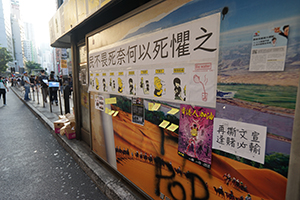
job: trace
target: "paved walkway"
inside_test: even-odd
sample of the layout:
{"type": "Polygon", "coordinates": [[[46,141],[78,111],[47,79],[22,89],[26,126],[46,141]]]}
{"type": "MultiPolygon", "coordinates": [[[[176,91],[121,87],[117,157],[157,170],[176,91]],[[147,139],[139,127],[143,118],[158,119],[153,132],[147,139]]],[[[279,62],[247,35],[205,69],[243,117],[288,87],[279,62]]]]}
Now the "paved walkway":
{"type": "MultiPolygon", "coordinates": [[[[95,183],[100,190],[110,199],[116,200],[121,199],[139,199],[143,198],[134,191],[128,187],[127,188],[128,184],[122,179],[118,179],[113,173],[103,165],[91,151],[89,147],[83,142],[75,139],[69,140],[64,136],[54,133],[54,127],[53,122],[57,120],[59,115],[61,114],[60,106],[52,106],[52,112],[50,112],[50,107],[49,103],[45,104],[45,107],[43,107],[41,95],[39,93],[39,102],[37,100],[35,91],[35,97],[31,96],[32,101],[24,101],[24,90],[20,87],[10,87],[9,89],[15,93],[24,104],[28,106],[28,107],[38,119],[40,119],[52,134],[57,140],[66,150],[74,159],[79,165],[95,183]]],[[[71,98],[70,103],[71,111],[72,113],[73,102],[71,98]]],[[[64,107],[62,98],[62,109],[64,107]]],[[[64,108],[62,113],[64,114],[64,108]]]]}
{"type": "Polygon", "coordinates": [[[1,100],[0,105],[0,136],[1,134],[0,146],[0,200],[31,200],[36,199],[40,200],[44,199],[51,200],[74,200],[72,199],[108,200],[108,198],[104,195],[64,148],[60,145],[47,128],[37,118],[28,108],[13,92],[7,92],[7,105],[3,106],[1,100]]]}
{"type": "MultiPolygon", "coordinates": [[[[57,107],[54,102],[50,109],[49,99],[49,95],[47,98],[47,103],[43,103],[41,91],[41,89],[37,90],[39,91],[32,92],[29,94],[29,98],[31,98],[31,101],[25,101],[23,102],[34,107],[42,114],[46,116],[49,120],[53,122],[57,120],[58,119],[58,115],[65,114],[64,98],[62,94],[61,93],[60,97],[58,92],[58,100],[59,102],[57,107]],[[61,101],[61,106],[60,104],[61,101]]],[[[10,87],[18,96],[19,98],[23,100],[25,92],[24,91],[24,87],[10,87]]],[[[73,111],[73,99],[71,95],[69,99],[70,109],[69,107],[71,114],[73,111]]]]}

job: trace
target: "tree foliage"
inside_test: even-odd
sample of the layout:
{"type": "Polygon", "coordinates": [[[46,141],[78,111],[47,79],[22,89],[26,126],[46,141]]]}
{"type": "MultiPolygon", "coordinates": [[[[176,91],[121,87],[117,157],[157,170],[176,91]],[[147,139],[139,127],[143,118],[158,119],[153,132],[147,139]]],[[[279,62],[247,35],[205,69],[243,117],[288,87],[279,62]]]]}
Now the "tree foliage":
{"type": "Polygon", "coordinates": [[[266,155],[265,159],[265,163],[264,167],[275,171],[286,177],[287,177],[288,173],[288,169],[289,161],[290,156],[285,154],[276,152],[277,153],[269,154],[271,155],[266,155]]]}
{"type": "Polygon", "coordinates": [[[287,177],[288,173],[289,160],[290,156],[286,154],[275,152],[271,154],[267,155],[265,155],[265,161],[264,165],[248,159],[233,155],[234,154],[227,153],[223,151],[217,150],[214,149],[213,152],[220,155],[233,159],[252,166],[258,168],[266,168],[274,171],[284,176],[285,177],[287,177]]]}
{"type": "Polygon", "coordinates": [[[42,69],[41,65],[40,67],[41,64],[36,63],[32,61],[29,61],[25,62],[25,65],[27,69],[29,74],[31,74],[31,71],[35,69],[42,69]]]}
{"type": "Polygon", "coordinates": [[[12,57],[10,52],[6,49],[8,48],[2,47],[0,47],[0,73],[2,73],[6,71],[8,67],[7,64],[8,62],[12,62],[13,61],[13,57],[12,57]]]}

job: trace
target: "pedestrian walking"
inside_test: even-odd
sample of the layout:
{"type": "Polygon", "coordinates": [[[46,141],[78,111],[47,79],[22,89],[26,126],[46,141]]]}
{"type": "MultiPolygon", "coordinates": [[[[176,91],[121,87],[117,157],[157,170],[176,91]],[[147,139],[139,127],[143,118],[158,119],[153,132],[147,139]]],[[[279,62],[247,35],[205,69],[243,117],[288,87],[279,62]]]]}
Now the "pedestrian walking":
{"type": "Polygon", "coordinates": [[[45,74],[45,71],[43,70],[41,70],[41,76],[39,78],[39,83],[41,84],[42,90],[43,101],[46,103],[47,103],[48,89],[48,78],[45,74]]]}
{"type": "Polygon", "coordinates": [[[35,85],[35,90],[37,91],[40,86],[39,80],[39,76],[36,76],[34,81],[35,85]]]}
{"type": "Polygon", "coordinates": [[[11,84],[11,87],[13,87],[14,83],[14,77],[13,74],[10,80],[11,84]]]}
{"type": "Polygon", "coordinates": [[[9,91],[9,90],[7,86],[6,87],[6,82],[3,77],[0,76],[0,100],[2,95],[3,101],[3,105],[6,106],[6,89],[8,93],[9,91]]]}
{"type": "Polygon", "coordinates": [[[30,77],[31,88],[34,93],[35,81],[35,77],[36,76],[32,75],[30,77]]]}
{"type": "MultiPolygon", "coordinates": [[[[57,103],[56,104],[56,106],[58,106],[58,102],[57,95],[58,87],[49,87],[50,95],[50,102],[53,106],[53,102],[57,103]]],[[[51,73],[50,76],[49,83],[50,81],[53,82],[59,82],[56,80],[55,79],[54,73],[51,73]]]]}
{"type": "Polygon", "coordinates": [[[28,76],[26,75],[28,75],[26,71],[25,70],[23,78],[25,91],[24,100],[26,101],[31,100],[28,96],[28,95],[30,92],[30,86],[32,85],[28,76]]]}

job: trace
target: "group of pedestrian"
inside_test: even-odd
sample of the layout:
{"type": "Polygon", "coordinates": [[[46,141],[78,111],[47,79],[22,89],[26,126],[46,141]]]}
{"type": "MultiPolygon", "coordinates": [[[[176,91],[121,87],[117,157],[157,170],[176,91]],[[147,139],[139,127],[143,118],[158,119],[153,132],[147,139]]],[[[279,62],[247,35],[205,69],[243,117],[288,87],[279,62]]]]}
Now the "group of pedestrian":
{"type": "Polygon", "coordinates": [[[54,71],[51,71],[49,78],[45,73],[45,70],[41,70],[41,75],[35,78],[34,76],[28,77],[28,73],[26,71],[22,74],[24,74],[23,78],[25,91],[24,100],[27,101],[31,100],[28,95],[30,92],[30,86],[34,92],[34,86],[39,87],[37,86],[41,86],[42,95],[44,103],[47,103],[47,98],[49,93],[50,98],[50,102],[51,104],[55,103],[57,107],[58,106],[58,102],[57,93],[59,86],[60,82],[59,77],[55,77],[55,75],[54,71]],[[49,88],[49,83],[51,82],[58,82],[58,84],[51,84],[49,88]]]}
{"type": "MultiPolygon", "coordinates": [[[[69,94],[67,95],[71,96],[71,92],[73,91],[72,77],[71,74],[66,78],[62,79],[62,75],[58,76],[55,76],[55,72],[51,71],[49,78],[45,73],[45,69],[40,71],[40,76],[33,76],[35,75],[28,76],[28,72],[26,71],[24,72],[22,78],[21,76],[17,77],[12,77],[9,79],[11,83],[11,87],[13,87],[17,85],[22,86],[23,86],[25,91],[24,98],[25,101],[31,101],[30,97],[29,99],[30,87],[33,92],[39,88],[41,88],[43,100],[44,103],[48,103],[47,100],[48,94],[50,98],[50,102],[53,106],[54,102],[58,107],[58,90],[60,89],[62,93],[64,85],[69,87],[69,94]]],[[[7,85],[8,81],[9,80],[4,78],[6,77],[0,77],[0,99],[3,98],[3,104],[5,107],[6,103],[6,91],[8,92],[9,90],[7,85]]]]}

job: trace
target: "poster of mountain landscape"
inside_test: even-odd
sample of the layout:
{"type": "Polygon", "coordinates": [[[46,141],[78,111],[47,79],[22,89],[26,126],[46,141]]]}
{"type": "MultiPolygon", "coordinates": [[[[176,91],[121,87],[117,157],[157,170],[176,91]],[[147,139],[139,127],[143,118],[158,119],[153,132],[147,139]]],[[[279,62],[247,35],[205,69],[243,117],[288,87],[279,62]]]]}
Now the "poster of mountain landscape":
{"type": "Polygon", "coordinates": [[[237,198],[249,196],[254,200],[285,199],[285,195],[294,116],[300,69],[300,38],[298,34],[300,30],[300,14],[298,10],[300,2],[287,3],[286,1],[225,1],[219,0],[211,1],[193,0],[179,5],[170,11],[166,7],[156,11],[162,14],[150,20],[148,19],[123,36],[124,40],[144,34],[153,32],[177,25],[215,13],[223,12],[221,19],[218,70],[217,102],[215,110],[215,117],[225,119],[263,126],[267,127],[265,159],[263,164],[218,150],[212,150],[211,168],[207,169],[178,155],[178,130],[172,131],[158,126],[164,120],[179,125],[180,112],[174,115],[167,114],[172,107],[180,110],[180,103],[174,103],[144,99],[145,116],[144,124],[132,123],[131,97],[126,96],[110,95],[117,98],[117,104],[112,105],[112,109],[119,111],[118,115],[112,118],[117,164],[117,170],[150,196],[155,199],[220,199],[236,197],[237,198]],[[272,27],[280,27],[286,23],[290,27],[288,39],[284,71],[249,71],[253,35],[256,31],[272,27]],[[149,103],[157,103],[161,104],[160,110],[154,111],[148,109],[149,103]],[[227,12],[223,11],[227,7],[227,12]],[[272,9],[268,8],[272,5],[272,9]]]}

